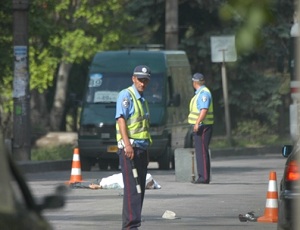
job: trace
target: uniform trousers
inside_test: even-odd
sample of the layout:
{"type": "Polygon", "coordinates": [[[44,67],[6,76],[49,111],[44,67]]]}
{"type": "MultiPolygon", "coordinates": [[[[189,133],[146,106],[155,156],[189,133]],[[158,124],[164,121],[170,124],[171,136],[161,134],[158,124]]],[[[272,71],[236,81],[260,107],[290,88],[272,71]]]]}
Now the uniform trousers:
{"type": "Polygon", "coordinates": [[[148,161],[147,151],[134,147],[134,157],[133,159],[136,170],[137,168],[138,180],[141,189],[141,193],[137,193],[136,180],[133,174],[132,169],[132,165],[129,158],[125,156],[125,153],[123,149],[119,149],[119,160],[121,168],[123,178],[124,188],[122,218],[122,230],[129,229],[137,229],[141,224],[141,215],[144,197],[145,191],[145,187],[147,171],[148,161]]]}
{"type": "Polygon", "coordinates": [[[212,125],[200,125],[198,131],[193,133],[194,137],[195,153],[197,165],[198,178],[197,182],[204,183],[209,183],[210,179],[210,168],[211,166],[209,154],[209,145],[212,135],[213,128],[212,125]]]}

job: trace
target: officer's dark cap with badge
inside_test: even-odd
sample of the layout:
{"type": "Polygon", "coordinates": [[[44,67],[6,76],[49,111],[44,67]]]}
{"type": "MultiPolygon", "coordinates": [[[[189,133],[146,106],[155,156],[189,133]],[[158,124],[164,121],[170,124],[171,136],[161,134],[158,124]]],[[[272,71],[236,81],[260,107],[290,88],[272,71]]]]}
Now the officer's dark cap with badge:
{"type": "Polygon", "coordinates": [[[205,81],[205,78],[203,74],[199,73],[195,73],[192,77],[192,81],[205,81]]]}
{"type": "Polygon", "coordinates": [[[135,77],[140,78],[145,78],[149,80],[150,80],[151,71],[149,67],[145,65],[138,65],[140,66],[135,67],[133,74],[135,77]]]}

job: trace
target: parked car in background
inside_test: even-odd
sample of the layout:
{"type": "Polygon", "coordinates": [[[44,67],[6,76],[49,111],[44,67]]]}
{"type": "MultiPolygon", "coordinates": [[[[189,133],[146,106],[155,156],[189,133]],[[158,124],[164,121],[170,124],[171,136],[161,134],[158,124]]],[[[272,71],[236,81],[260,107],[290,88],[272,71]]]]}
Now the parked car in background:
{"type": "Polygon", "coordinates": [[[282,155],[287,158],[285,165],[283,176],[280,183],[279,196],[279,206],[278,221],[277,230],[291,230],[295,229],[296,205],[296,201],[299,197],[299,193],[300,189],[299,187],[300,171],[299,163],[296,161],[299,156],[300,147],[296,145],[294,147],[290,145],[285,145],[282,149],[282,155]]]}
{"type": "Polygon", "coordinates": [[[45,230],[52,229],[51,225],[48,222],[41,214],[42,210],[47,209],[51,209],[63,207],[65,202],[64,195],[66,191],[66,187],[64,185],[57,187],[55,194],[44,197],[44,199],[39,202],[35,200],[23,176],[9,154],[6,154],[5,151],[0,151],[0,195],[0,230],[45,230]]]}

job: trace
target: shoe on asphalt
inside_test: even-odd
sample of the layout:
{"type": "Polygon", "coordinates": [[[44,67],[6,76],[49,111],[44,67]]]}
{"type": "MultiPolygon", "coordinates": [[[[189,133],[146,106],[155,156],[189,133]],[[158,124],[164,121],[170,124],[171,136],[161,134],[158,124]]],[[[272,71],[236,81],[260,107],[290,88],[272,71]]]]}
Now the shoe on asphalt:
{"type": "Polygon", "coordinates": [[[239,217],[238,215],[240,222],[248,222],[246,221],[252,222],[256,222],[257,220],[257,216],[256,218],[253,211],[246,213],[245,215],[241,214],[239,214],[239,217]]]}

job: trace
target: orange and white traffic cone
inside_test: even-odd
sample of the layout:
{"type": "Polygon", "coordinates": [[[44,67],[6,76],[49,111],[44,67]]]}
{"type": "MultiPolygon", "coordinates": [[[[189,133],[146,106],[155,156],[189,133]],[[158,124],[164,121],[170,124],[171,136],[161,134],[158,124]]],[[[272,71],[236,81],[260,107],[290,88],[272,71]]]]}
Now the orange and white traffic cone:
{"type": "Polygon", "coordinates": [[[271,171],[269,175],[269,182],[265,209],[264,216],[259,217],[257,220],[257,222],[267,222],[274,223],[278,222],[278,198],[277,183],[276,172],[272,171],[271,171]]]}
{"type": "Polygon", "coordinates": [[[70,179],[69,184],[78,182],[82,182],[81,167],[79,152],[79,150],[80,149],[76,148],[74,150],[72,166],[70,179]]]}

